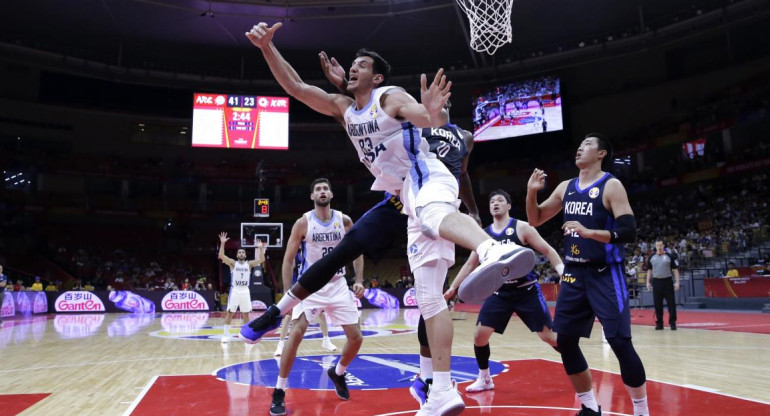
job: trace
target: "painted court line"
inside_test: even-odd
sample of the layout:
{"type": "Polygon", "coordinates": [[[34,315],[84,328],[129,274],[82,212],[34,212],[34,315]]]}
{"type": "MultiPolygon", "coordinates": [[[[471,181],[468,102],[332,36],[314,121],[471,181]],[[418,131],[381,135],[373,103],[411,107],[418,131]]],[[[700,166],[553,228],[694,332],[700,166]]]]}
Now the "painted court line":
{"type": "MultiPolygon", "coordinates": [[[[160,357],[152,357],[136,359],[118,360],[93,362],[89,362],[57,365],[36,367],[31,367],[7,370],[0,370],[0,374],[23,371],[29,371],[62,368],[99,365],[108,364],[117,364],[131,362],[170,360],[196,358],[202,358],[219,357],[223,354],[209,354],[207,355],[160,357]]],[[[250,355],[246,353],[240,353],[236,354],[230,354],[231,356],[238,355],[250,355]]]]}
{"type": "MultiPolygon", "coordinates": [[[[579,411],[582,409],[574,408],[545,406],[525,406],[503,405],[494,405],[490,406],[466,406],[465,409],[530,409],[551,410],[574,411],[579,411]]],[[[377,416],[392,416],[409,414],[413,414],[418,410],[407,410],[409,411],[404,411],[389,413],[374,415],[377,416]]],[[[602,414],[620,416],[634,416],[629,414],[606,411],[602,411],[602,414]]]]}
{"type": "Polygon", "coordinates": [[[152,378],[147,384],[144,388],[134,400],[131,405],[123,414],[123,416],[129,416],[136,408],[158,378],[159,376],[157,375],[152,377],[152,378]]]}
{"type": "MultiPolygon", "coordinates": [[[[757,403],[766,405],[770,405],[770,402],[763,401],[758,399],[753,399],[745,397],[730,394],[722,392],[717,390],[712,392],[708,390],[704,390],[708,388],[698,386],[700,390],[706,391],[714,394],[733,398],[757,403]]],[[[664,381],[648,378],[647,377],[647,381],[653,381],[657,383],[665,384],[685,388],[686,388],[690,385],[664,381]]],[[[614,371],[591,368],[591,370],[600,371],[611,374],[620,375],[620,373],[614,371]]],[[[561,361],[539,358],[541,360],[546,361],[550,361],[556,363],[562,364],[561,361]]]]}

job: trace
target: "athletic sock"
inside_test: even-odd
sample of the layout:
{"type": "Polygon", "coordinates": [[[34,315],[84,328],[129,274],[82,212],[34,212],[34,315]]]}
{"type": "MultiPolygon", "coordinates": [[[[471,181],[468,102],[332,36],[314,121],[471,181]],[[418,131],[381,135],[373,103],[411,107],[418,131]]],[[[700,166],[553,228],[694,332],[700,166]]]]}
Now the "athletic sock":
{"type": "Polygon", "coordinates": [[[578,393],[577,394],[582,403],[585,407],[589,408],[597,413],[599,411],[599,407],[594,394],[593,390],[589,390],[588,392],[578,393]]]}
{"type": "Polygon", "coordinates": [[[447,390],[451,388],[451,377],[449,371],[441,372],[436,370],[433,374],[433,390],[438,391],[443,391],[447,390]]]}
{"type": "Polygon", "coordinates": [[[278,389],[285,390],[286,388],[287,383],[288,379],[279,376],[277,379],[276,388],[278,389]]]}
{"type": "Polygon", "coordinates": [[[289,290],[280,300],[277,305],[278,309],[281,311],[281,315],[285,314],[289,310],[290,310],[302,301],[299,299],[289,290]]]}
{"type": "Polygon", "coordinates": [[[345,365],[343,365],[338,361],[336,365],[335,372],[338,376],[340,376],[344,374],[346,370],[347,366],[345,365]]]}
{"type": "Polygon", "coordinates": [[[432,358],[420,355],[420,376],[424,381],[430,378],[433,378],[433,371],[432,358]]]}
{"type": "Polygon", "coordinates": [[[633,416],[649,416],[649,412],[647,398],[646,396],[637,400],[632,398],[633,410],[633,416]]]}
{"type": "Polygon", "coordinates": [[[485,380],[485,381],[491,379],[489,367],[485,369],[480,369],[479,372],[479,378],[485,380]]]}

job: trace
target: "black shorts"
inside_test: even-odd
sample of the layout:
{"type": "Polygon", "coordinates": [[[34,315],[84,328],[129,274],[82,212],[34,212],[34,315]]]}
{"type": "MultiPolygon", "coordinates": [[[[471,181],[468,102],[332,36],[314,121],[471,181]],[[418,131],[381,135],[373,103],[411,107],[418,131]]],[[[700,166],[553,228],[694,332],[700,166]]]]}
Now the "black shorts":
{"type": "Polygon", "coordinates": [[[542,332],[544,327],[552,328],[552,322],[551,315],[540,287],[537,282],[526,287],[509,290],[500,290],[485,300],[476,323],[493,328],[498,334],[503,334],[514,312],[532,332],[542,332]]]}
{"type": "Polygon", "coordinates": [[[606,338],[617,337],[631,337],[630,314],[627,288],[622,264],[584,265],[566,264],[556,305],[554,320],[554,330],[559,334],[586,337],[590,337],[595,317],[598,317],[604,331],[606,338]]]}
{"type": "Polygon", "coordinates": [[[407,226],[407,215],[401,213],[403,206],[398,197],[386,193],[386,198],[366,212],[345,235],[351,237],[363,248],[362,252],[370,258],[375,264],[379,262],[386,250],[396,241],[400,238],[405,238],[407,226]]]}

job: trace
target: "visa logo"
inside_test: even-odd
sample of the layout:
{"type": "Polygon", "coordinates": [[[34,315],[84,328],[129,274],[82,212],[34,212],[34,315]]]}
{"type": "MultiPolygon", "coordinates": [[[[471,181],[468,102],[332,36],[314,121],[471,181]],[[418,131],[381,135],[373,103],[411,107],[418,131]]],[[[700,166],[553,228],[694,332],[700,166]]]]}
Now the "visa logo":
{"type": "Polygon", "coordinates": [[[198,96],[196,100],[196,104],[213,104],[213,97],[211,96],[198,96]]]}

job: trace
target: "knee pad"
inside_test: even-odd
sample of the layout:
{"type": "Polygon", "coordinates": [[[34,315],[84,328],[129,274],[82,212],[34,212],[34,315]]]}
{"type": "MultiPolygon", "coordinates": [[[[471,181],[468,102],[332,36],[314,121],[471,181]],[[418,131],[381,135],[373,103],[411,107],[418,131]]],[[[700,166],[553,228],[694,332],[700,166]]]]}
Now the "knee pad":
{"type": "Polygon", "coordinates": [[[419,320],[418,327],[418,340],[420,345],[425,347],[429,347],[427,332],[424,319],[421,315],[419,320]]]}
{"type": "Polygon", "coordinates": [[[457,211],[457,209],[453,204],[446,202],[431,202],[423,207],[419,207],[416,211],[418,218],[420,221],[421,230],[424,235],[434,240],[439,238],[439,228],[441,223],[445,217],[457,211]]]}
{"type": "Polygon", "coordinates": [[[630,338],[618,337],[606,338],[618,360],[621,372],[621,377],[624,383],[628,386],[634,388],[642,386],[646,381],[646,374],[640,358],[634,348],[630,338]]]}
{"type": "Polygon", "coordinates": [[[418,306],[422,316],[426,319],[429,319],[435,316],[444,310],[448,309],[446,301],[441,293],[435,294],[422,294],[418,293],[417,296],[418,306]]]}
{"type": "Polygon", "coordinates": [[[565,336],[557,333],[557,346],[562,358],[563,365],[568,376],[580,373],[588,369],[588,365],[579,346],[579,337],[573,336],[565,336]]]}

